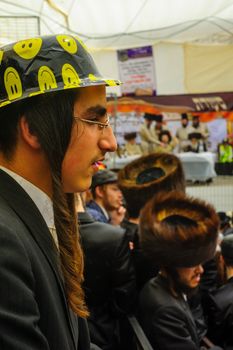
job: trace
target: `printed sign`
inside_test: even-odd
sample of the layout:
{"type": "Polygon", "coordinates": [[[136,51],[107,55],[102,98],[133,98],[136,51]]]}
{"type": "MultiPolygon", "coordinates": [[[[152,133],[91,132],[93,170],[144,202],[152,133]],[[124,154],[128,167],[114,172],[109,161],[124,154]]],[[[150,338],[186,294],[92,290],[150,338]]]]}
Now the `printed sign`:
{"type": "Polygon", "coordinates": [[[123,82],[122,89],[122,95],[132,95],[143,96],[147,95],[151,96],[156,94],[155,71],[155,66],[153,56],[152,46],[147,46],[138,48],[119,50],[117,51],[117,55],[118,59],[120,80],[123,82]]]}

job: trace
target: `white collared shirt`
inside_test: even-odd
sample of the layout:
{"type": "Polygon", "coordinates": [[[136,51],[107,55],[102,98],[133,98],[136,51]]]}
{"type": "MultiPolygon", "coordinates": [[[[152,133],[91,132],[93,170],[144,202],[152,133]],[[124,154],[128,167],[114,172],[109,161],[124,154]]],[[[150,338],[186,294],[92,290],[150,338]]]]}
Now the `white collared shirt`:
{"type": "Polygon", "coordinates": [[[105,216],[107,220],[111,220],[110,219],[109,215],[105,208],[98,203],[99,206],[103,212],[103,213],[105,216]]]}
{"type": "Polygon", "coordinates": [[[14,172],[2,166],[0,166],[0,170],[1,169],[14,179],[25,191],[31,198],[37,207],[45,221],[51,233],[56,245],[57,245],[58,248],[58,240],[55,228],[54,219],[53,207],[52,202],[48,195],[41,190],[30,182],[14,172]]]}

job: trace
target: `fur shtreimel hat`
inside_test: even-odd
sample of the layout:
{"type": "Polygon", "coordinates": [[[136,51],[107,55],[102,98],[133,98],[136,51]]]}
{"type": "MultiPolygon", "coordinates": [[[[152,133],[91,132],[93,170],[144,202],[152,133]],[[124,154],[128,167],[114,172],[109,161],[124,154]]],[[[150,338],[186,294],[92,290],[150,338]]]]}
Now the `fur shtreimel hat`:
{"type": "Polygon", "coordinates": [[[210,259],[214,256],[217,242],[219,221],[218,216],[213,206],[207,203],[202,200],[187,196],[183,193],[177,191],[173,191],[169,193],[161,193],[148,202],[141,213],[140,226],[140,237],[142,248],[146,256],[152,261],[162,267],[191,267],[196,266],[210,259]]]}
{"type": "Polygon", "coordinates": [[[127,209],[130,217],[137,218],[140,211],[147,201],[152,198],[152,196],[157,194],[161,191],[169,191],[174,190],[185,191],[185,180],[182,166],[180,160],[174,154],[160,153],[154,153],[149,155],[141,157],[133,161],[120,170],[118,174],[118,184],[124,196],[127,205],[127,209]]]}

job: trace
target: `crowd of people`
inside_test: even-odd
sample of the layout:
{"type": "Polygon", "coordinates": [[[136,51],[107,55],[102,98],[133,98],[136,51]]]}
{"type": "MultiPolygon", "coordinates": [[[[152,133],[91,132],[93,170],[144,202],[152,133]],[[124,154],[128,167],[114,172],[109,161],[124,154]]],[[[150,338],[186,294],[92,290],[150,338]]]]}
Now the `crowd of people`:
{"type": "Polygon", "coordinates": [[[143,155],[149,154],[155,152],[164,152],[168,153],[185,152],[193,152],[198,153],[207,151],[209,142],[209,131],[206,123],[201,123],[198,115],[189,118],[189,116],[185,113],[181,114],[180,124],[174,135],[164,122],[162,114],[156,115],[145,113],[144,118],[144,122],[139,129],[138,135],[140,139],[140,143],[137,143],[137,132],[129,132],[124,135],[125,143],[118,151],[120,156],[143,155]]]}
{"type": "MultiPolygon", "coordinates": [[[[129,258],[133,266],[134,280],[134,287],[125,297],[130,296],[130,302],[125,307],[119,306],[120,299],[113,300],[112,293],[108,290],[109,312],[106,311],[105,319],[111,318],[118,323],[118,346],[113,347],[97,342],[102,349],[134,349],[129,336],[130,332],[125,324],[125,319],[129,312],[135,314],[151,344],[153,349],[230,349],[233,344],[231,333],[233,304],[230,292],[228,298],[221,297],[225,289],[231,288],[233,250],[227,249],[229,256],[228,267],[223,257],[224,253],[224,245],[233,247],[233,235],[232,218],[222,212],[217,213],[211,205],[197,198],[190,197],[185,194],[185,181],[181,162],[175,155],[163,153],[154,153],[134,160],[116,173],[107,169],[101,170],[94,175],[90,192],[98,191],[101,187],[114,186],[116,191],[110,202],[107,187],[101,202],[93,198],[86,203],[86,211],[107,227],[112,226],[119,230],[120,226],[124,231],[124,240],[130,254],[129,258]],[[111,217],[115,209],[118,219],[112,223],[111,217]],[[126,209],[125,215],[119,215],[123,205],[126,209]],[[122,335],[122,327],[127,333],[122,335]],[[221,321],[223,327],[217,327],[221,321]],[[98,216],[92,209],[97,209],[98,216]],[[128,339],[127,348],[124,340],[128,339]],[[217,333],[215,327],[219,328],[217,333]]],[[[91,287],[89,278],[84,284],[86,289],[94,293],[95,288],[91,287]]],[[[121,288],[125,288],[125,294],[130,288],[122,277],[121,288]]],[[[106,268],[98,271],[99,278],[105,274],[106,268]]],[[[110,334],[107,326],[100,334],[110,334]]],[[[90,276],[91,270],[87,262],[86,273],[90,276]]],[[[89,258],[89,249],[84,247],[85,255],[89,258]]],[[[115,268],[120,271],[121,264],[116,264],[115,268]]],[[[101,325],[96,317],[96,328],[101,325]]],[[[132,271],[125,262],[127,272],[132,271]]],[[[112,268],[113,280],[116,272],[112,268]]],[[[91,336],[96,337],[96,330],[91,336]]]]}
{"type": "MultiPolygon", "coordinates": [[[[162,120],[157,120],[154,130],[150,130],[150,118],[145,118],[144,133],[150,135],[149,142],[142,139],[145,155],[126,165],[118,174],[107,169],[98,170],[107,152],[116,152],[117,145],[107,114],[106,87],[121,84],[118,80],[107,79],[101,76],[80,38],[68,35],[53,35],[24,40],[1,48],[0,93],[0,337],[0,350],[136,350],[136,345],[126,316],[135,315],[153,349],[172,350],[231,349],[233,345],[233,333],[231,288],[233,272],[233,238],[230,220],[227,228],[212,205],[186,194],[184,174],[179,158],[169,152],[159,152],[168,144],[176,141],[163,126],[162,120]]],[[[194,133],[202,132],[201,125],[193,120],[194,133]]]]}

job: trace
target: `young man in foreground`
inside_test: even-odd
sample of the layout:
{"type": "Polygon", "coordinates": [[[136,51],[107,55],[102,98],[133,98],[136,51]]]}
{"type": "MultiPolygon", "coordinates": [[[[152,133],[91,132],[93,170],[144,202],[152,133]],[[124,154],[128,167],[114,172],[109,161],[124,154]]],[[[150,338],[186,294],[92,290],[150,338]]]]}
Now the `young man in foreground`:
{"type": "Polygon", "coordinates": [[[24,40],[1,48],[0,85],[0,269],[0,322],[1,326],[0,339],[0,349],[5,350],[58,350],[90,349],[90,344],[86,324],[84,319],[88,314],[82,289],[83,273],[83,260],[82,251],[79,243],[73,193],[83,191],[90,187],[92,175],[97,171],[97,162],[104,159],[105,153],[116,149],[116,142],[106,114],[106,102],[105,85],[117,85],[120,82],[107,80],[101,77],[92,59],[78,38],[66,35],[57,35],[24,40]]]}

